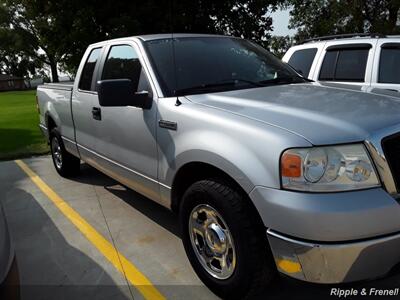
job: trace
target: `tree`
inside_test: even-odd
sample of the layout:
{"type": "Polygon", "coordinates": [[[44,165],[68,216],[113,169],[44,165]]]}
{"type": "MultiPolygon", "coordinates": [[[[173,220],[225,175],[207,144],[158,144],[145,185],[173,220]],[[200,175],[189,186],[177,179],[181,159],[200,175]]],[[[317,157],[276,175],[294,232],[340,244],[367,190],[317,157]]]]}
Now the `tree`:
{"type": "Polygon", "coordinates": [[[269,43],[269,48],[271,52],[275,55],[280,58],[282,58],[289,48],[293,45],[294,41],[293,38],[287,35],[288,36],[274,36],[270,38],[269,43]]]}
{"type": "Polygon", "coordinates": [[[57,68],[57,61],[59,53],[57,47],[56,38],[52,43],[48,43],[49,35],[50,32],[55,32],[52,23],[52,17],[45,13],[45,1],[28,1],[0,0],[0,40],[5,41],[11,37],[14,44],[7,43],[9,46],[4,49],[4,42],[0,47],[3,51],[8,53],[8,57],[12,57],[19,62],[26,62],[30,67],[37,66],[44,63],[50,66],[52,73],[53,81],[58,81],[57,68]]]}
{"type": "Polygon", "coordinates": [[[224,1],[202,0],[192,0],[184,1],[172,0],[164,1],[150,0],[146,1],[132,0],[123,0],[119,1],[109,0],[98,1],[94,0],[60,0],[56,1],[44,0],[0,0],[0,40],[3,31],[19,37],[25,46],[23,53],[51,67],[53,81],[58,81],[57,66],[71,73],[75,72],[84,51],[89,44],[103,40],[125,36],[144,34],[173,32],[224,33],[244,37],[266,45],[270,35],[272,20],[267,13],[276,9],[283,0],[228,0],[224,1]]]}
{"type": "Polygon", "coordinates": [[[335,34],[352,33],[369,33],[400,34],[400,0],[372,0],[368,1],[360,0],[288,0],[285,7],[292,7],[290,23],[290,28],[299,28],[296,37],[297,42],[305,39],[319,36],[335,34]]]}
{"type": "Polygon", "coordinates": [[[20,77],[30,77],[35,74],[38,69],[42,68],[43,64],[39,61],[32,57],[28,55],[22,50],[25,46],[24,44],[24,40],[21,40],[19,35],[16,35],[9,31],[4,29],[0,28],[0,73],[4,73],[15,76],[20,77]]]}
{"type": "Polygon", "coordinates": [[[0,73],[3,73],[22,78],[30,77],[37,73],[37,70],[41,69],[42,65],[38,62],[33,60],[29,57],[22,54],[16,53],[4,52],[4,50],[0,49],[0,73]]]}
{"type": "Polygon", "coordinates": [[[267,14],[276,10],[278,5],[284,1],[276,0],[271,1],[259,0],[249,0],[245,1],[229,0],[222,1],[204,0],[196,1],[180,1],[173,11],[175,31],[192,32],[202,32],[211,33],[228,34],[252,40],[261,44],[267,44],[272,28],[272,18],[267,14]]]}
{"type": "MultiPolygon", "coordinates": [[[[125,36],[157,33],[178,32],[230,34],[250,39],[265,45],[272,29],[272,18],[266,13],[276,10],[279,4],[283,4],[283,0],[227,0],[223,1],[205,0],[196,0],[180,1],[176,0],[162,1],[153,0],[143,1],[116,1],[106,0],[101,2],[92,0],[88,0],[83,3],[78,2],[76,11],[72,19],[72,30],[75,34],[68,44],[73,46],[65,51],[66,55],[63,60],[67,68],[72,72],[79,62],[82,54],[88,44],[101,40],[125,36]]],[[[73,11],[75,6],[74,2],[68,1],[69,11],[73,11]]]]}

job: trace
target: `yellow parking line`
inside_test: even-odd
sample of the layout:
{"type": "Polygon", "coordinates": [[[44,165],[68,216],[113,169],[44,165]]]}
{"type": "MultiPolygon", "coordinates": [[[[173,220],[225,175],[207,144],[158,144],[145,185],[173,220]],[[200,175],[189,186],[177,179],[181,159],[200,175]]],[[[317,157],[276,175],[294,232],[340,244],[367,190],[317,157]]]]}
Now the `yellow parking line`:
{"type": "Polygon", "coordinates": [[[77,228],[114,266],[119,271],[128,279],[131,284],[135,286],[144,297],[145,299],[158,300],[165,299],[165,297],[157,290],[146,276],[140,272],[138,268],[125,257],[117,251],[115,247],[108,241],[94,228],[70,206],[56,193],[32,170],[21,160],[15,160],[16,164],[23,170],[38,187],[51,201],[77,228]]]}

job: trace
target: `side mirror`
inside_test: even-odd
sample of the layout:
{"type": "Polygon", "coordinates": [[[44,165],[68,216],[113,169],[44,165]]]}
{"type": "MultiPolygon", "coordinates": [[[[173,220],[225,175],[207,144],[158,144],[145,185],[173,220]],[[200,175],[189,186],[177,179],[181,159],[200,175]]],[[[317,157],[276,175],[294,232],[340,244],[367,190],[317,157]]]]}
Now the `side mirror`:
{"type": "Polygon", "coordinates": [[[111,79],[109,80],[103,80],[97,82],[97,87],[100,106],[109,107],[129,106],[133,106],[145,109],[150,109],[152,105],[152,100],[147,91],[143,91],[135,93],[133,85],[131,79],[111,79]]]}

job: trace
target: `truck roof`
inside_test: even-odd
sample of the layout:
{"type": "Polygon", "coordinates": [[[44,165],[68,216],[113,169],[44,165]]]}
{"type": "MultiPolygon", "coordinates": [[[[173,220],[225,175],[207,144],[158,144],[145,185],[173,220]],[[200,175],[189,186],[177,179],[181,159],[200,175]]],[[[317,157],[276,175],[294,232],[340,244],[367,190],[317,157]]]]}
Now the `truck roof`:
{"type": "Polygon", "coordinates": [[[225,35],[209,34],[202,34],[184,33],[166,33],[164,34],[157,34],[141,35],[136,37],[139,38],[143,40],[143,41],[147,41],[161,39],[171,38],[172,34],[174,38],[194,37],[232,37],[230,36],[225,35]]]}
{"type": "Polygon", "coordinates": [[[200,37],[218,37],[233,38],[233,36],[224,35],[212,34],[204,34],[184,33],[164,33],[160,34],[151,34],[145,35],[131,36],[120,38],[107,40],[92,44],[89,46],[99,45],[103,45],[114,41],[125,40],[133,38],[135,38],[139,39],[143,41],[149,41],[154,40],[171,38],[173,34],[174,39],[175,38],[200,37]]]}

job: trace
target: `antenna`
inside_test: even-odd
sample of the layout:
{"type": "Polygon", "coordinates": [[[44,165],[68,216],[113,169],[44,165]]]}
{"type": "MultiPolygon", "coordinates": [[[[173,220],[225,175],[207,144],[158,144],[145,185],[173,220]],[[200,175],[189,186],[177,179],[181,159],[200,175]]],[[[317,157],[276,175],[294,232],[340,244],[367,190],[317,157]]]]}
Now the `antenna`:
{"type": "Polygon", "coordinates": [[[176,58],[175,46],[174,31],[174,20],[173,16],[174,10],[174,0],[170,0],[170,22],[171,30],[172,50],[172,57],[173,67],[174,85],[174,89],[173,93],[176,98],[176,102],[175,105],[177,106],[181,105],[181,101],[180,103],[178,96],[176,94],[176,92],[178,88],[178,79],[177,75],[176,58]]]}

